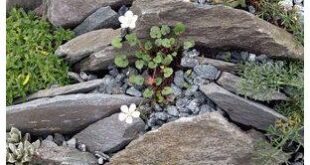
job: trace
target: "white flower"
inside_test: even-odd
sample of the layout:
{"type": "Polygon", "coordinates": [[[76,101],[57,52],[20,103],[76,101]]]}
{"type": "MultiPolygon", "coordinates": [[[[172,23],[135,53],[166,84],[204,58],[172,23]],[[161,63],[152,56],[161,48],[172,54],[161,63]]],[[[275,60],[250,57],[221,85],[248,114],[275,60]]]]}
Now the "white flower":
{"type": "Polygon", "coordinates": [[[286,11],[288,11],[292,10],[293,4],[292,0],[283,0],[278,3],[281,7],[284,7],[282,8],[286,11]]]}
{"type": "Polygon", "coordinates": [[[125,119],[125,122],[131,124],[133,122],[133,118],[138,118],[140,116],[140,112],[138,111],[136,111],[136,106],[135,104],[131,104],[129,108],[127,107],[129,106],[123,105],[120,107],[121,111],[121,113],[119,115],[119,119],[120,121],[124,121],[125,119]]]}
{"type": "Polygon", "coordinates": [[[136,22],[138,18],[138,16],[137,15],[133,15],[133,12],[129,10],[123,15],[125,16],[120,16],[119,19],[118,19],[121,24],[121,28],[127,28],[134,29],[136,26],[136,22]]]}

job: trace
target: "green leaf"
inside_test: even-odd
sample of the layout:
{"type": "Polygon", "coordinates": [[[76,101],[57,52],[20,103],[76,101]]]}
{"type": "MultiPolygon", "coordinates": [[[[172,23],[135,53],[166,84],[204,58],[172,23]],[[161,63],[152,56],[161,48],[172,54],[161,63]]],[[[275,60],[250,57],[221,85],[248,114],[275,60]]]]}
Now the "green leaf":
{"type": "Polygon", "coordinates": [[[158,66],[157,65],[156,63],[151,61],[151,62],[148,63],[148,66],[150,69],[154,69],[158,66]]]}
{"type": "Polygon", "coordinates": [[[114,48],[121,48],[122,46],[122,42],[121,44],[122,39],[120,37],[117,37],[113,38],[111,43],[114,48]]]}
{"type": "Polygon", "coordinates": [[[140,75],[131,75],[129,78],[129,82],[137,85],[143,85],[144,83],[144,78],[140,75]]]}
{"type": "Polygon", "coordinates": [[[137,60],[135,63],[136,68],[140,70],[142,69],[144,65],[144,61],[142,60],[137,60]]]}
{"type": "Polygon", "coordinates": [[[162,62],[163,58],[163,56],[161,52],[158,52],[156,56],[153,60],[155,63],[160,64],[162,62]]]}
{"type": "Polygon", "coordinates": [[[171,46],[170,39],[164,38],[166,39],[162,39],[161,45],[166,48],[170,48],[171,46]]]}
{"type": "Polygon", "coordinates": [[[176,39],[175,38],[171,38],[169,39],[170,41],[170,45],[172,46],[176,43],[176,39]]]}
{"type": "Polygon", "coordinates": [[[161,28],[161,34],[164,36],[170,33],[170,27],[166,25],[162,25],[161,28]]]}
{"type": "Polygon", "coordinates": [[[135,56],[136,57],[140,59],[142,59],[142,57],[143,57],[145,53],[144,53],[141,51],[136,51],[135,56]]]}
{"type": "Polygon", "coordinates": [[[177,56],[177,52],[173,52],[171,55],[175,57],[177,56]]]}
{"type": "Polygon", "coordinates": [[[134,46],[138,43],[138,39],[135,33],[130,33],[132,34],[127,34],[125,37],[128,42],[130,45],[130,46],[134,46]]]}
{"type": "Polygon", "coordinates": [[[126,55],[117,55],[114,60],[115,65],[118,67],[123,68],[127,67],[129,63],[128,59],[126,55]]]}
{"type": "Polygon", "coordinates": [[[161,92],[162,95],[165,96],[169,95],[173,93],[173,89],[170,87],[167,86],[163,88],[161,92]]]}
{"type": "Polygon", "coordinates": [[[161,36],[161,31],[159,27],[157,26],[153,26],[151,29],[150,34],[151,38],[155,39],[156,38],[161,38],[162,34],[161,36]]]}
{"type": "Polygon", "coordinates": [[[156,95],[158,104],[159,103],[160,103],[164,102],[164,98],[161,94],[161,92],[157,92],[156,95]]]}
{"type": "Polygon", "coordinates": [[[148,42],[145,42],[144,46],[146,50],[151,50],[153,46],[151,42],[150,41],[146,41],[148,42]]]}
{"type": "Polygon", "coordinates": [[[143,95],[144,98],[150,98],[154,95],[154,91],[150,88],[148,88],[144,90],[143,95]]]}
{"type": "Polygon", "coordinates": [[[189,40],[191,41],[185,41],[183,45],[183,48],[186,50],[191,48],[194,47],[195,43],[193,40],[189,40]]]}
{"type": "Polygon", "coordinates": [[[155,80],[157,86],[158,86],[162,83],[163,79],[161,77],[157,77],[155,80]]]}
{"type": "Polygon", "coordinates": [[[142,58],[145,62],[149,62],[151,59],[150,55],[144,53],[142,57],[142,58]]]}
{"type": "Polygon", "coordinates": [[[162,45],[162,39],[156,39],[155,41],[155,45],[159,47],[162,45]]]}
{"type": "Polygon", "coordinates": [[[166,66],[170,65],[173,60],[172,54],[171,56],[170,54],[168,55],[163,59],[162,64],[166,66]]]}
{"type": "Polygon", "coordinates": [[[176,24],[173,30],[176,35],[179,35],[185,32],[185,28],[186,29],[184,24],[179,22],[179,23],[176,24]]]}
{"type": "Polygon", "coordinates": [[[170,77],[173,73],[173,69],[168,67],[166,69],[165,67],[163,71],[164,73],[164,77],[166,78],[170,77]]]}

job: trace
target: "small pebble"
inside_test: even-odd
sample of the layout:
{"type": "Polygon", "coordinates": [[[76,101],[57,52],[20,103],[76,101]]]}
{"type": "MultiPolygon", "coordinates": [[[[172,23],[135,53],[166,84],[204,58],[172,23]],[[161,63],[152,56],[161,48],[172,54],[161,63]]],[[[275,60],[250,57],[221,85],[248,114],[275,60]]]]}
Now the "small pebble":
{"type": "Polygon", "coordinates": [[[253,62],[256,60],[256,55],[252,53],[250,53],[248,59],[248,61],[253,62]]]}
{"type": "Polygon", "coordinates": [[[131,87],[126,90],[126,94],[137,97],[141,97],[142,95],[142,93],[138,90],[133,87],[131,87]]]}
{"type": "Polygon", "coordinates": [[[88,77],[87,73],[83,72],[80,72],[80,77],[85,81],[89,80],[88,79],[88,77]]]}
{"type": "Polygon", "coordinates": [[[54,142],[58,145],[60,145],[58,146],[62,145],[65,140],[64,136],[62,134],[56,133],[54,135],[54,142]]]}
{"type": "Polygon", "coordinates": [[[177,86],[182,88],[183,87],[185,83],[184,76],[184,72],[181,70],[175,72],[174,80],[174,84],[177,85],[177,86]]]}
{"type": "Polygon", "coordinates": [[[45,140],[52,141],[53,141],[53,136],[52,135],[48,135],[45,140]]]}
{"type": "Polygon", "coordinates": [[[160,120],[165,121],[169,118],[168,117],[167,113],[163,112],[156,112],[155,115],[156,118],[160,120]]]}
{"type": "Polygon", "coordinates": [[[196,66],[197,65],[199,65],[199,63],[198,59],[193,58],[189,57],[183,57],[181,60],[181,66],[189,68],[192,68],[196,66]]]}
{"type": "Polygon", "coordinates": [[[255,14],[256,11],[255,7],[250,5],[249,7],[248,5],[248,10],[250,13],[255,14]]]}
{"type": "Polygon", "coordinates": [[[218,69],[211,65],[198,65],[194,67],[194,70],[197,75],[210,80],[215,80],[216,78],[218,73],[218,69]]]}
{"type": "Polygon", "coordinates": [[[173,116],[179,116],[179,113],[176,107],[177,106],[168,106],[167,109],[168,114],[172,115],[173,116]]]}
{"type": "Polygon", "coordinates": [[[86,145],[84,144],[78,144],[77,147],[80,151],[85,152],[86,152],[86,145]]]}

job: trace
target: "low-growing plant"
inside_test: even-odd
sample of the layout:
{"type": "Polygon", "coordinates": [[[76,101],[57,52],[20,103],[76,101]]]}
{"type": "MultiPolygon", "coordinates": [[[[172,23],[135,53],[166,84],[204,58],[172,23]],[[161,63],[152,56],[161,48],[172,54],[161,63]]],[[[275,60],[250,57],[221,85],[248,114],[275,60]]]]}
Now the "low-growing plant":
{"type": "Polygon", "coordinates": [[[302,135],[304,110],[303,103],[303,62],[287,61],[285,62],[263,63],[262,64],[254,63],[247,63],[243,65],[240,74],[244,79],[240,84],[244,94],[247,95],[246,90],[251,89],[261,94],[258,96],[263,96],[267,97],[271,95],[270,91],[277,90],[285,91],[289,95],[289,100],[276,105],[274,109],[289,119],[287,120],[279,120],[267,130],[266,136],[268,137],[269,143],[265,141],[257,144],[256,156],[261,163],[269,165],[274,164],[274,162],[281,163],[287,163],[292,151],[287,151],[290,146],[295,145],[295,151],[302,147],[303,147],[303,139],[302,135]],[[271,144],[272,148],[269,147],[271,144]]]}
{"type": "MultiPolygon", "coordinates": [[[[184,42],[179,39],[181,35],[185,32],[185,25],[181,23],[177,23],[173,28],[167,25],[155,26],[151,27],[150,32],[150,40],[140,40],[135,33],[130,33],[125,36],[124,43],[122,38],[116,38],[112,41],[112,45],[116,48],[121,48],[123,44],[128,44],[132,47],[138,48],[134,55],[134,66],[138,69],[140,74],[131,75],[129,78],[129,82],[135,85],[141,86],[145,85],[146,87],[143,92],[143,97],[150,99],[154,98],[158,103],[163,103],[166,99],[173,91],[170,85],[171,80],[174,73],[174,70],[177,65],[179,58],[178,56],[185,50],[192,48],[194,45],[194,41],[189,40],[184,42]]],[[[115,58],[114,62],[116,66],[122,68],[126,68],[129,64],[128,58],[132,54],[118,54],[115,58]]]]}
{"type": "Polygon", "coordinates": [[[258,16],[267,21],[285,29],[290,32],[294,35],[297,41],[303,45],[304,39],[304,30],[303,23],[301,23],[300,19],[301,19],[296,8],[293,9],[289,11],[284,10],[282,6],[278,5],[281,0],[260,0],[255,4],[258,8],[258,16]]]}
{"type": "Polygon", "coordinates": [[[31,12],[27,13],[21,9],[13,9],[6,20],[7,26],[6,54],[7,58],[6,77],[7,94],[6,95],[8,105],[12,104],[14,99],[20,97],[24,97],[28,94],[46,88],[51,85],[56,84],[62,85],[68,83],[69,80],[67,75],[68,67],[63,61],[54,55],[55,48],[56,48],[65,41],[71,39],[73,36],[73,32],[59,28],[55,28],[48,22],[36,16],[31,12]]]}
{"type": "Polygon", "coordinates": [[[23,138],[20,131],[16,128],[12,127],[10,132],[7,134],[6,145],[6,162],[9,164],[21,165],[29,163],[34,155],[36,154],[36,150],[38,149],[40,145],[40,141],[38,140],[32,143],[30,141],[30,134],[26,134],[23,138]]]}

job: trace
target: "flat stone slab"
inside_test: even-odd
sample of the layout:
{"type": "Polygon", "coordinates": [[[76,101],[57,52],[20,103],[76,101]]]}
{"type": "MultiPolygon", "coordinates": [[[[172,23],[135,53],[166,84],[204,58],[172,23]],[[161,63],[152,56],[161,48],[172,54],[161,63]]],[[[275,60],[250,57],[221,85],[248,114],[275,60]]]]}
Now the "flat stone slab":
{"type": "Polygon", "coordinates": [[[104,49],[98,52],[92,54],[87,58],[79,63],[77,67],[78,69],[79,67],[81,71],[93,71],[104,70],[108,68],[108,66],[114,63],[114,59],[117,54],[121,54],[126,55],[129,57],[132,57],[133,53],[137,50],[135,47],[131,47],[127,44],[123,44],[123,46],[121,49],[117,49],[111,46],[107,47],[104,49]]]}
{"type": "Polygon", "coordinates": [[[75,63],[95,52],[99,51],[110,45],[112,39],[120,35],[120,29],[115,30],[111,29],[101,29],[103,30],[98,30],[89,32],[79,36],[69,41],[63,45],[62,45],[56,50],[55,54],[61,57],[64,57],[67,62],[71,63],[75,63]]]}
{"type": "Polygon", "coordinates": [[[255,139],[254,139],[229,122],[218,112],[212,112],[197,116],[185,118],[181,118],[175,121],[165,124],[157,130],[151,131],[145,134],[138,139],[133,141],[123,150],[115,154],[107,165],[118,165],[123,164],[142,165],[146,164],[159,165],[188,165],[192,164],[207,165],[225,165],[229,164],[234,165],[247,165],[254,164],[254,160],[252,154],[254,151],[255,139]]]}
{"type": "Polygon", "coordinates": [[[13,126],[19,129],[23,132],[28,132],[34,135],[43,135],[56,133],[67,134],[78,131],[99,120],[112,114],[120,111],[120,105],[128,105],[132,103],[139,104],[142,98],[132,97],[121,95],[90,94],[77,94],[73,95],[57,96],[53,98],[44,98],[35,100],[25,103],[7,107],[6,114],[7,121],[6,128],[8,131],[13,126]]]}
{"type": "Polygon", "coordinates": [[[233,72],[237,71],[237,69],[238,69],[236,64],[232,63],[219,60],[208,58],[202,57],[198,57],[200,65],[201,64],[209,64],[214,66],[220,70],[222,71],[233,72]]]}
{"type": "Polygon", "coordinates": [[[37,151],[39,154],[37,156],[32,159],[32,163],[34,164],[59,165],[61,164],[66,165],[64,164],[71,165],[97,165],[97,160],[94,155],[88,152],[82,152],[76,149],[67,147],[60,146],[56,146],[58,145],[52,141],[44,140],[41,145],[39,149],[37,151]]]}
{"type": "Polygon", "coordinates": [[[118,20],[119,15],[113,10],[112,10],[110,6],[106,6],[108,7],[104,7],[100,8],[95,12],[88,17],[79,25],[73,30],[77,36],[94,30],[110,28],[116,28],[120,27],[120,23],[118,20]]]}
{"type": "Polygon", "coordinates": [[[139,133],[143,132],[145,125],[142,119],[138,118],[134,118],[133,123],[129,124],[125,122],[120,121],[118,118],[119,113],[116,113],[97,122],[89,126],[74,136],[78,141],[80,143],[85,144],[90,152],[99,151],[106,153],[113,153],[118,151],[122,149],[130,142],[134,139],[138,137],[139,133]]]}
{"type": "Polygon", "coordinates": [[[255,92],[254,89],[252,92],[251,89],[249,89],[247,91],[242,91],[241,88],[241,83],[243,80],[243,79],[237,76],[227,72],[222,72],[221,76],[220,77],[217,81],[217,83],[227,90],[232,92],[236,94],[239,94],[244,95],[245,93],[246,92],[247,97],[252,98],[256,100],[263,101],[282,100],[288,100],[289,98],[284,94],[278,91],[268,91],[269,95],[266,94],[262,92],[260,93],[255,92]]]}
{"type": "MultiPolygon", "coordinates": [[[[33,94],[29,95],[26,99],[26,101],[28,101],[40,98],[48,97],[52,97],[60,95],[64,95],[78,93],[85,93],[91,91],[100,86],[104,81],[101,79],[96,79],[98,80],[93,80],[85,82],[78,83],[76,84],[70,85],[54,88],[49,89],[41,90],[33,94]]],[[[21,101],[20,99],[19,101],[21,101]]]]}
{"type": "Polygon", "coordinates": [[[265,130],[271,125],[278,119],[285,119],[287,118],[272,109],[263,105],[243,98],[239,96],[233,94],[221,87],[214,83],[209,84],[200,86],[200,90],[209,98],[219,107],[225,111],[233,121],[240,123],[245,125],[252,126],[258,129],[265,130]]]}
{"type": "Polygon", "coordinates": [[[79,24],[95,11],[101,7],[111,6],[112,8],[116,9],[121,6],[124,5],[129,5],[131,4],[133,0],[50,0],[48,6],[48,18],[51,23],[55,26],[61,26],[67,28],[71,28],[76,26],[79,24]]]}
{"type": "Polygon", "coordinates": [[[149,31],[152,26],[157,25],[165,24],[173,26],[177,22],[181,22],[185,24],[187,29],[183,36],[194,40],[197,44],[211,48],[243,49],[255,53],[265,54],[269,56],[286,57],[299,59],[303,59],[303,46],[297,43],[292,34],[288,33],[287,31],[269,23],[246,11],[233,8],[221,5],[212,6],[208,5],[196,5],[193,3],[182,0],[135,0],[131,8],[132,11],[139,16],[135,30],[137,33],[139,38],[147,38],[149,35],[149,31]]]}

